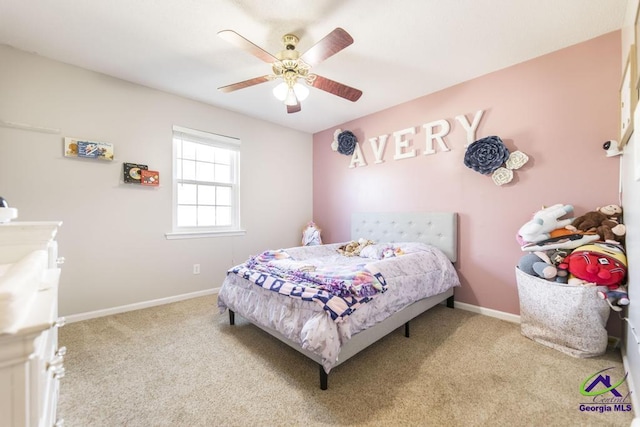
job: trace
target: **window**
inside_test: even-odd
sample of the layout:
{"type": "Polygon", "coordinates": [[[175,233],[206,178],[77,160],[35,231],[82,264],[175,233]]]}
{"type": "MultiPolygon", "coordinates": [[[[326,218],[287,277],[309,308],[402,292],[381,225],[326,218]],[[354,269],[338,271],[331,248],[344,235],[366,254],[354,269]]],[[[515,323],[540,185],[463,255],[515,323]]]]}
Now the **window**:
{"type": "Polygon", "coordinates": [[[234,138],[186,128],[173,126],[173,157],[174,161],[173,176],[173,233],[168,233],[166,238],[201,237],[214,234],[231,234],[244,233],[240,228],[239,193],[239,173],[240,141],[234,138]]]}

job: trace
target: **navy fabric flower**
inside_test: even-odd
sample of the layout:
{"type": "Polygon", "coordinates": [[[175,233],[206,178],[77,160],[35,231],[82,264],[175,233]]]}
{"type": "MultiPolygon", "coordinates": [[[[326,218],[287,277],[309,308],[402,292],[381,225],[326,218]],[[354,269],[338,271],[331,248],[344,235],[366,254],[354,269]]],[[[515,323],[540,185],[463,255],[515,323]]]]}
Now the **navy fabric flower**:
{"type": "Polygon", "coordinates": [[[496,136],[489,136],[476,141],[469,145],[464,156],[464,164],[468,167],[482,174],[488,175],[492,173],[506,162],[509,157],[509,152],[500,137],[496,136]]]}
{"type": "Polygon", "coordinates": [[[355,149],[357,143],[357,139],[355,135],[350,131],[347,130],[342,132],[337,136],[338,146],[338,152],[345,155],[352,155],[355,149]]]}

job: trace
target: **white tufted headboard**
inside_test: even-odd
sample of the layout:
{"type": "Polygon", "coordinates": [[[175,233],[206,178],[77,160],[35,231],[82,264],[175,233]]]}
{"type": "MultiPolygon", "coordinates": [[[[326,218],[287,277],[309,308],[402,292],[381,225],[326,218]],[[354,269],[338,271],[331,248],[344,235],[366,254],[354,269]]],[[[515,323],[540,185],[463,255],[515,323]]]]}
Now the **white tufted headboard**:
{"type": "Polygon", "coordinates": [[[353,213],[351,223],[351,238],[355,240],[362,238],[370,239],[380,243],[407,242],[420,242],[429,244],[439,248],[447,255],[452,262],[457,261],[457,212],[426,212],[404,213],[398,213],[353,213]]]}

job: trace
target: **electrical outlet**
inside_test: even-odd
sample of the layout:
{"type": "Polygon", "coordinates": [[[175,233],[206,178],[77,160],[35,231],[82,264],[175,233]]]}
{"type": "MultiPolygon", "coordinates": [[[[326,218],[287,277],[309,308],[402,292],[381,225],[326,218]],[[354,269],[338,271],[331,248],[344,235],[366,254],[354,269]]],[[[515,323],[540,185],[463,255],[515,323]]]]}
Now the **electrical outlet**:
{"type": "Polygon", "coordinates": [[[193,267],[193,274],[200,274],[200,264],[194,264],[193,267]]]}

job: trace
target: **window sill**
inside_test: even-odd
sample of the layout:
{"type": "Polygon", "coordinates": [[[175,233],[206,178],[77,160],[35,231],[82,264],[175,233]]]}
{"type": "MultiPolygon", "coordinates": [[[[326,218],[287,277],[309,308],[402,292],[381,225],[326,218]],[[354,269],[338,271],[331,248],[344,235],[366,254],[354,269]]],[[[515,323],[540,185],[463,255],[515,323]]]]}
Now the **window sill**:
{"type": "Polygon", "coordinates": [[[166,240],[182,239],[205,238],[225,237],[230,236],[242,236],[246,234],[246,230],[230,230],[226,231],[202,231],[180,232],[173,232],[165,233],[166,240]]]}

